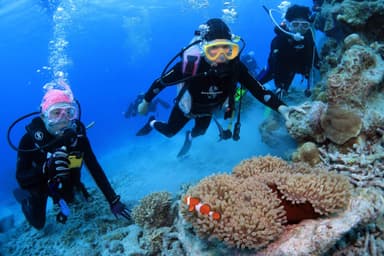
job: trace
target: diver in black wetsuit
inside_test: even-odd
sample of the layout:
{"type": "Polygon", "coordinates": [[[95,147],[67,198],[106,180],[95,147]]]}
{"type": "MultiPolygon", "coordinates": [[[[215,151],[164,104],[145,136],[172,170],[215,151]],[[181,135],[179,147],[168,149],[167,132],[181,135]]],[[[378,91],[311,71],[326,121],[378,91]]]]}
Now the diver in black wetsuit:
{"type": "MultiPolygon", "coordinates": [[[[191,72],[187,72],[183,71],[183,66],[188,66],[190,63],[177,62],[164,76],[159,79],[155,80],[149,89],[145,94],[144,99],[138,107],[138,112],[144,114],[147,112],[149,104],[162,90],[168,86],[177,84],[184,78],[184,90],[183,95],[178,95],[174,106],[167,122],[156,121],[153,116],[149,118],[148,122],[137,132],[136,136],[142,136],[147,134],[154,128],[167,137],[171,137],[178,133],[191,119],[194,119],[195,125],[192,130],[187,132],[185,142],[183,147],[177,156],[182,156],[187,153],[191,145],[192,138],[202,135],[205,133],[211,121],[213,113],[222,108],[228,99],[224,112],[224,119],[231,118],[234,110],[234,99],[237,83],[239,83],[247,89],[256,98],[261,102],[273,109],[282,113],[285,118],[288,119],[288,114],[292,109],[288,107],[281,101],[270,91],[266,90],[257,80],[253,78],[247,68],[239,59],[239,45],[232,40],[232,35],[227,25],[221,19],[210,19],[204,24],[200,26],[199,36],[200,44],[195,44],[198,49],[198,56],[191,56],[199,62],[191,63],[196,70],[195,74],[190,77],[191,72]],[[201,51],[205,53],[200,57],[201,51]]],[[[235,126],[235,130],[233,134],[238,136],[236,129],[240,128],[235,126]]]]}
{"type": "Polygon", "coordinates": [[[78,119],[78,110],[68,85],[61,81],[61,85],[65,86],[65,90],[50,88],[46,93],[41,104],[41,115],[33,119],[31,123],[26,127],[27,132],[22,138],[18,147],[16,178],[20,187],[13,192],[17,200],[21,203],[23,212],[28,222],[36,229],[43,229],[46,219],[46,205],[48,197],[52,197],[53,201],[60,206],[60,211],[56,218],[58,222],[65,223],[69,214],[70,210],[67,204],[73,202],[75,193],[80,191],[87,200],[90,196],[80,179],[80,171],[84,163],[109,203],[114,216],[120,215],[130,220],[130,213],[124,204],[120,202],[120,196],[116,194],[109,182],[92,149],[86,134],[86,130],[83,124],[78,119]]]}
{"type": "Polygon", "coordinates": [[[263,85],[273,79],[276,87],[276,93],[280,99],[286,95],[296,73],[301,74],[306,78],[308,83],[304,94],[308,97],[312,94],[310,93],[311,73],[313,68],[319,68],[319,58],[317,53],[311,28],[311,10],[307,7],[294,5],[289,7],[285,15],[286,22],[275,28],[276,35],[271,43],[270,52],[268,59],[268,66],[257,75],[257,78],[263,85]],[[292,34],[285,33],[287,31],[292,34]]]}

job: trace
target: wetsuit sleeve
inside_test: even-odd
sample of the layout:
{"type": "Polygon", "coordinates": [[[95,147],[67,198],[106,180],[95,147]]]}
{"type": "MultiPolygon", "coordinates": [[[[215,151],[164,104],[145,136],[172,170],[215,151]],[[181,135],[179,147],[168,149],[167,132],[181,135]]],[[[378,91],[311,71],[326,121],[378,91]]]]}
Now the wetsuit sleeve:
{"type": "Polygon", "coordinates": [[[169,71],[164,75],[163,79],[162,79],[165,84],[161,83],[159,78],[154,81],[149,89],[145,94],[144,97],[147,102],[151,102],[164,88],[177,84],[177,82],[183,78],[182,69],[182,64],[183,63],[179,62],[169,71]]]}
{"type": "Polygon", "coordinates": [[[116,194],[106,176],[95,155],[92,149],[89,141],[87,137],[83,136],[85,137],[82,137],[82,144],[81,146],[84,151],[84,162],[91,175],[109,203],[110,203],[116,198],[116,194]]]}
{"type": "MultiPolygon", "coordinates": [[[[16,172],[16,178],[21,188],[26,189],[33,187],[40,186],[46,184],[46,179],[43,174],[42,167],[45,160],[44,154],[39,151],[27,152],[21,152],[19,151],[17,155],[16,172]]],[[[25,134],[20,141],[19,146],[20,149],[35,149],[34,142],[31,137],[27,134],[25,134]]]]}
{"type": "Polygon", "coordinates": [[[280,100],[278,98],[272,91],[268,90],[248,72],[248,70],[245,65],[241,62],[240,61],[238,66],[239,70],[239,82],[256,98],[262,103],[276,111],[277,111],[278,107],[286,104],[280,100]]]}

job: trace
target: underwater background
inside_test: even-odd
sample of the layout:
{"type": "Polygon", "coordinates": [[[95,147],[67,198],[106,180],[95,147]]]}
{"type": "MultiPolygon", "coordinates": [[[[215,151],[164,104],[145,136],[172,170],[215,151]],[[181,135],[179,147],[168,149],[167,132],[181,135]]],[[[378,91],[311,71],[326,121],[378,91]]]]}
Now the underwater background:
{"type": "MultiPolygon", "coordinates": [[[[148,116],[124,117],[129,104],[158,78],[166,65],[182,48],[188,45],[199,25],[211,18],[219,17],[225,20],[233,33],[242,37],[246,43],[243,55],[252,50],[260,68],[266,65],[275,27],[262,6],[276,9],[281,1],[237,0],[185,0],[169,1],[147,0],[134,1],[100,0],[0,0],[0,84],[1,88],[0,129],[1,168],[0,191],[0,255],[242,255],[384,255],[384,249],[384,74],[384,0],[361,1],[355,0],[291,1],[311,8],[315,1],[323,3],[315,19],[316,34],[316,44],[322,58],[320,70],[315,73],[311,99],[302,96],[306,84],[300,76],[295,78],[286,101],[289,106],[297,106],[306,111],[295,111],[290,115],[291,125],[285,125],[281,118],[252,97],[246,97],[242,108],[240,141],[219,141],[218,131],[213,121],[206,134],[193,140],[193,145],[186,158],[175,157],[183,144],[186,131],[194,125],[192,121],[178,134],[169,139],[154,131],[147,136],[136,138],[135,133],[147,120],[148,116]],[[94,151],[115,191],[132,210],[133,224],[113,216],[105,199],[86,170],[82,170],[83,180],[92,195],[91,202],[78,202],[72,206],[68,222],[63,226],[55,221],[56,208],[49,199],[46,225],[43,230],[36,230],[29,226],[11,192],[17,185],[15,177],[16,153],[8,144],[7,132],[13,145],[17,145],[31,117],[14,123],[20,117],[39,110],[44,84],[64,76],[81,106],[81,119],[86,125],[95,124],[86,131],[94,151]],[[224,217],[219,221],[213,221],[204,215],[189,211],[181,196],[190,194],[208,203],[224,217]],[[302,211],[303,206],[309,206],[317,218],[304,218],[297,223],[284,223],[285,219],[302,211]],[[281,208],[285,204],[299,206],[292,211],[281,208]]],[[[176,87],[168,87],[158,97],[172,104],[176,93],[176,87]]],[[[167,120],[170,111],[159,106],[156,119],[167,120]]],[[[273,90],[273,82],[265,86],[273,90]]]]}
{"type": "MultiPolygon", "coordinates": [[[[11,191],[16,185],[15,175],[16,153],[8,145],[5,139],[8,127],[14,120],[30,112],[37,111],[43,94],[43,85],[53,79],[56,71],[63,71],[76,97],[81,103],[82,119],[85,124],[95,121],[95,125],[89,132],[92,145],[108,176],[127,175],[122,169],[126,170],[132,175],[141,175],[141,171],[122,167],[128,162],[163,159],[164,152],[159,143],[172,143],[168,148],[171,152],[169,161],[177,161],[176,156],[184,138],[184,131],[169,140],[154,132],[145,138],[134,137],[137,129],[143,125],[148,117],[124,118],[123,113],[138,94],[148,89],[154,79],[158,77],[167,63],[180,49],[188,44],[198,26],[213,17],[224,17],[234,34],[239,35],[247,42],[243,53],[253,50],[259,65],[265,66],[269,50],[269,45],[273,35],[273,25],[266,13],[262,8],[263,3],[274,9],[281,1],[255,1],[251,0],[233,1],[212,0],[208,1],[164,1],[66,0],[62,1],[24,0],[1,0],[0,5],[0,57],[2,97],[0,115],[2,119],[0,133],[4,135],[0,141],[2,167],[0,185],[0,201],[3,205],[12,201],[11,191]],[[122,159],[104,160],[105,156],[116,150],[124,151],[124,146],[128,150],[142,153],[142,159],[122,159]],[[237,12],[236,16],[223,16],[223,10],[230,3],[237,12]],[[145,154],[146,147],[155,147],[151,154],[145,154]]],[[[261,121],[255,111],[248,122],[244,117],[242,138],[240,142],[221,143],[220,148],[233,152],[233,164],[241,160],[240,155],[255,155],[267,153],[270,149],[261,143],[256,123],[261,121]],[[251,147],[244,147],[241,141],[251,141],[251,147]],[[246,134],[247,129],[251,130],[251,134],[246,134]]],[[[214,125],[210,125],[210,132],[196,141],[192,153],[196,160],[205,158],[208,153],[201,148],[201,143],[216,144],[217,134],[214,125]]],[[[11,136],[12,142],[17,145],[26,125],[27,121],[18,123],[12,131],[11,136]]],[[[176,89],[170,86],[159,97],[171,103],[176,94],[176,89]]],[[[169,111],[159,107],[158,116],[164,120],[168,117],[169,111]]],[[[294,3],[311,6],[312,2],[308,0],[294,3]]],[[[208,148],[210,154],[223,154],[208,148]]],[[[265,111],[258,102],[259,107],[256,111],[265,111]]],[[[156,168],[164,168],[159,163],[156,168]]]]}

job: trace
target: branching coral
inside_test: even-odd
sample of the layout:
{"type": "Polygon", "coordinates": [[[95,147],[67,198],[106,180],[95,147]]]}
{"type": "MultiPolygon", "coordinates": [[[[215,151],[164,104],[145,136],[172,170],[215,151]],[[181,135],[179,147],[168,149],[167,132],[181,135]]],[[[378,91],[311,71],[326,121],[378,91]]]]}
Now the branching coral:
{"type": "Polygon", "coordinates": [[[168,226],[172,224],[172,220],[171,207],[172,200],[171,199],[171,194],[167,192],[156,192],[149,195],[140,200],[140,204],[134,207],[132,211],[132,216],[134,220],[139,226],[147,228],[156,228],[164,226],[168,226]]]}
{"type": "Polygon", "coordinates": [[[209,216],[201,214],[197,211],[189,212],[186,204],[182,204],[181,211],[186,220],[190,222],[200,236],[215,238],[232,247],[243,248],[262,248],[282,234],[285,224],[300,221],[297,214],[304,211],[305,215],[300,215],[301,219],[311,218],[321,215],[328,215],[344,209],[348,205],[350,194],[350,188],[348,180],[342,176],[319,169],[313,169],[306,165],[299,164],[291,165],[279,158],[269,156],[245,160],[235,167],[232,175],[226,174],[215,175],[205,178],[198,184],[187,191],[186,195],[199,198],[213,209],[220,212],[222,217],[219,221],[212,220],[209,216]]]}

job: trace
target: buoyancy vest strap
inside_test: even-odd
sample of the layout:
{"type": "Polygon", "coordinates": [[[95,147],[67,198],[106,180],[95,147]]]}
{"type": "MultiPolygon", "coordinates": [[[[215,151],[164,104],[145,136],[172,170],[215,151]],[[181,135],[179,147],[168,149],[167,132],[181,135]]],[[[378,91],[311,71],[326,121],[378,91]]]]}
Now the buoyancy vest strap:
{"type": "Polygon", "coordinates": [[[184,84],[180,90],[177,96],[175,97],[174,102],[176,104],[178,104],[181,99],[188,88],[190,83],[186,82],[188,83],[184,82],[184,84]]]}
{"type": "MultiPolygon", "coordinates": [[[[189,76],[195,76],[197,72],[197,69],[199,64],[200,58],[199,56],[191,55],[187,55],[184,60],[185,62],[183,66],[183,73],[184,77],[189,76]]],[[[185,81],[177,96],[175,97],[174,102],[176,104],[178,104],[180,100],[181,99],[188,88],[190,84],[188,81],[185,81]]]]}
{"type": "Polygon", "coordinates": [[[197,71],[197,67],[198,63],[197,63],[199,59],[197,56],[189,55],[187,57],[187,62],[185,66],[185,68],[183,72],[186,75],[190,75],[188,76],[195,75],[197,71]]]}

